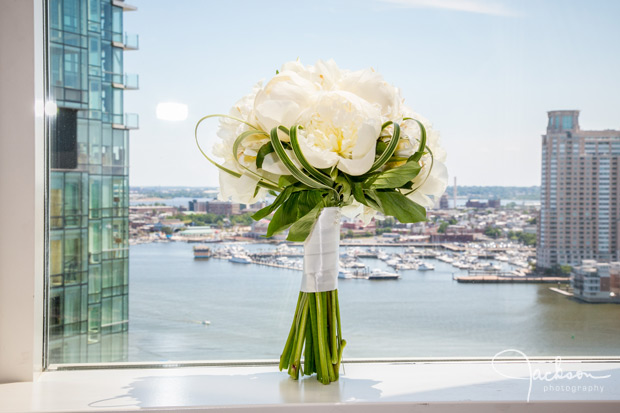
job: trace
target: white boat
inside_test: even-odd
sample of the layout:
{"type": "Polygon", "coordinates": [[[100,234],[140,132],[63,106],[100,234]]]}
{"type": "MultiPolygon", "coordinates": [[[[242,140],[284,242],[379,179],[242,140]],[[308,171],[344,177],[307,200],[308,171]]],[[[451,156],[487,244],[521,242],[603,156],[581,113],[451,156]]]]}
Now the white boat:
{"type": "Polygon", "coordinates": [[[368,278],[370,280],[392,280],[399,279],[400,275],[396,273],[392,273],[379,269],[374,269],[369,273],[368,278]]]}
{"type": "Polygon", "coordinates": [[[401,259],[393,258],[386,261],[385,261],[387,265],[394,267],[402,262],[399,260],[401,259]]]}
{"type": "Polygon", "coordinates": [[[424,262],[422,262],[422,263],[418,265],[417,270],[420,271],[430,271],[435,269],[435,267],[431,264],[424,262]]]}
{"type": "Polygon", "coordinates": [[[398,264],[397,264],[393,267],[397,270],[414,270],[418,267],[415,264],[411,263],[400,263],[398,264]]]}
{"type": "Polygon", "coordinates": [[[233,254],[230,259],[230,262],[238,263],[243,264],[251,264],[252,262],[251,258],[248,256],[244,254],[233,254]]]}
{"type": "Polygon", "coordinates": [[[340,261],[340,266],[346,268],[365,268],[366,266],[365,264],[359,261],[358,262],[356,258],[348,258],[343,261],[340,261]]]}
{"type": "Polygon", "coordinates": [[[354,278],[354,274],[351,271],[347,270],[340,270],[338,274],[338,278],[341,279],[349,279],[354,278]]]}

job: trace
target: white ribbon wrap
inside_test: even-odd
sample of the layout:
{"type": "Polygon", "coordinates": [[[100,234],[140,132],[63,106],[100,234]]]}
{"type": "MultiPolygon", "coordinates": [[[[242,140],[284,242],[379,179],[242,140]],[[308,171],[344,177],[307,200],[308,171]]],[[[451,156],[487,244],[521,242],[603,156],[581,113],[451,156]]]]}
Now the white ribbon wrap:
{"type": "Polygon", "coordinates": [[[304,268],[301,286],[301,292],[320,292],[331,291],[337,289],[337,284],[339,268],[340,219],[340,208],[336,207],[329,207],[322,210],[307,239],[304,244],[304,268]]]}

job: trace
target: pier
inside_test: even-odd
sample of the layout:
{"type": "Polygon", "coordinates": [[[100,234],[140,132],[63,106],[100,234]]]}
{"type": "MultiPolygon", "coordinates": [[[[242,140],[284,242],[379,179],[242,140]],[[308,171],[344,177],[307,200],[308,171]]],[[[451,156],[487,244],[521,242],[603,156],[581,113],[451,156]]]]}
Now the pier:
{"type": "Polygon", "coordinates": [[[515,276],[492,274],[486,275],[475,275],[455,277],[455,280],[460,283],[551,283],[556,284],[560,283],[565,284],[570,282],[570,279],[565,277],[552,277],[530,276],[515,276]]]}

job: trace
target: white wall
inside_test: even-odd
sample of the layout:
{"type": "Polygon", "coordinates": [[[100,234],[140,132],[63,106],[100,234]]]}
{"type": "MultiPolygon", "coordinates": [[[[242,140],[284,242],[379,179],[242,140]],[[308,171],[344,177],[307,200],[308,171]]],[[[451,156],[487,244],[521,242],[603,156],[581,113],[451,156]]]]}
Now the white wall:
{"type": "Polygon", "coordinates": [[[0,383],[33,380],[33,373],[41,369],[42,341],[42,289],[44,257],[43,250],[43,204],[44,184],[43,153],[43,115],[35,116],[35,101],[39,101],[39,108],[43,105],[43,51],[42,0],[0,0],[0,383]]]}

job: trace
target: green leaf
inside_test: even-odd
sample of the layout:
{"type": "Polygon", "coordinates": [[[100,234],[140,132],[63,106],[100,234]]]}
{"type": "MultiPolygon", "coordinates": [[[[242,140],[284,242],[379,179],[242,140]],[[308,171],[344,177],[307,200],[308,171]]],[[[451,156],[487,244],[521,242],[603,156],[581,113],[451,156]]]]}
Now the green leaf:
{"type": "Polygon", "coordinates": [[[339,174],[339,169],[338,171],[337,167],[333,167],[329,173],[331,179],[335,181],[339,174]]]}
{"type": "Polygon", "coordinates": [[[340,196],[340,201],[344,202],[344,203],[348,202],[352,192],[352,185],[345,175],[338,175],[335,181],[337,185],[337,190],[340,196]]]}
{"type": "Polygon", "coordinates": [[[291,241],[302,242],[306,240],[312,229],[323,207],[322,203],[318,203],[315,207],[302,217],[290,227],[288,237],[287,235],[287,240],[291,241]]]}
{"type": "Polygon", "coordinates": [[[261,209],[251,216],[253,220],[258,221],[263,218],[269,215],[279,207],[283,202],[287,200],[293,191],[293,187],[287,187],[278,195],[272,204],[265,207],[261,209]]]}
{"type": "Polygon", "coordinates": [[[323,201],[323,196],[326,192],[314,190],[308,190],[300,192],[297,208],[299,212],[298,216],[300,217],[304,215],[315,207],[319,203],[323,201]]]}
{"type": "Polygon", "coordinates": [[[300,182],[291,175],[281,175],[278,181],[278,185],[283,188],[288,187],[286,186],[292,185],[298,182],[300,182]]]}
{"type": "Polygon", "coordinates": [[[383,209],[380,203],[380,201],[377,195],[377,191],[373,189],[368,189],[370,190],[364,190],[365,198],[368,206],[369,206],[378,211],[382,213],[384,213],[383,209]]]}
{"type": "Polygon", "coordinates": [[[364,194],[364,192],[362,188],[362,184],[358,182],[353,182],[352,191],[355,200],[364,205],[368,206],[368,203],[364,194]]]}
{"type": "Polygon", "coordinates": [[[395,191],[376,191],[375,194],[382,208],[385,215],[390,215],[396,218],[402,223],[412,223],[426,221],[426,209],[408,198],[399,192],[394,190],[395,191]]]}
{"type": "Polygon", "coordinates": [[[385,189],[399,188],[411,181],[419,174],[421,167],[417,162],[407,162],[407,163],[396,168],[391,169],[371,177],[364,183],[364,188],[385,189]]]}
{"type": "Polygon", "coordinates": [[[297,221],[298,216],[297,201],[299,197],[299,192],[295,192],[290,195],[288,199],[283,202],[281,206],[277,209],[272,218],[268,227],[265,237],[270,237],[278,233],[283,231],[297,221]]]}
{"type": "Polygon", "coordinates": [[[388,146],[385,142],[381,141],[378,141],[376,147],[376,155],[381,155],[386,150],[388,146]]]}
{"type": "Polygon", "coordinates": [[[257,169],[261,169],[264,161],[264,158],[270,153],[274,152],[274,150],[273,145],[269,142],[265,144],[259,149],[256,159],[256,165],[257,169]]]}

